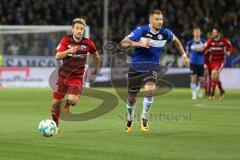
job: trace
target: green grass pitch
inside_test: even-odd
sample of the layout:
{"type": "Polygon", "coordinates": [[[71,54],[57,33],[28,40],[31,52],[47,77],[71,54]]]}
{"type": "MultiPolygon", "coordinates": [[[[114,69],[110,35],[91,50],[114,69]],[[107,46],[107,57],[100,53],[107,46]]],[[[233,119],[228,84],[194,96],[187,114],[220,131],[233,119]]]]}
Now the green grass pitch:
{"type": "MultiPolygon", "coordinates": [[[[235,160],[240,159],[240,90],[227,90],[224,102],[219,102],[216,96],[215,101],[208,101],[206,97],[196,101],[191,100],[191,93],[189,89],[176,89],[165,95],[156,98],[150,113],[154,113],[150,122],[150,133],[142,133],[140,130],[140,122],[137,118],[134,124],[134,129],[132,133],[125,133],[124,129],[125,121],[124,122],[125,105],[123,101],[119,100],[118,107],[111,112],[98,118],[82,122],[71,122],[61,121],[61,133],[50,138],[46,138],[40,135],[38,131],[38,125],[41,120],[50,118],[51,91],[47,89],[4,89],[0,88],[0,160],[7,160],[81,160],[147,160],[235,160]]],[[[82,96],[80,102],[71,110],[74,112],[84,112],[91,109],[89,106],[95,107],[102,101],[95,99],[82,96]]],[[[141,113],[143,100],[139,99],[137,113],[141,113]]],[[[103,90],[114,93],[113,89],[106,89],[103,90]]]]}

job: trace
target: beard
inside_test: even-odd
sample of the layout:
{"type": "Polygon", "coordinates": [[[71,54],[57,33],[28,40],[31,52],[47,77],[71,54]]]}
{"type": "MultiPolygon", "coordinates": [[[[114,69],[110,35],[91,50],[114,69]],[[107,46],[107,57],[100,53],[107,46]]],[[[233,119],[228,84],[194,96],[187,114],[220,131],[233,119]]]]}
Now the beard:
{"type": "Polygon", "coordinates": [[[215,36],[212,36],[213,39],[217,39],[221,37],[218,35],[215,36]]]}
{"type": "Polygon", "coordinates": [[[160,30],[162,26],[163,25],[157,26],[157,25],[153,27],[155,30],[160,30]]]}
{"type": "Polygon", "coordinates": [[[76,38],[78,40],[82,38],[82,35],[73,35],[75,39],[76,38]]]}

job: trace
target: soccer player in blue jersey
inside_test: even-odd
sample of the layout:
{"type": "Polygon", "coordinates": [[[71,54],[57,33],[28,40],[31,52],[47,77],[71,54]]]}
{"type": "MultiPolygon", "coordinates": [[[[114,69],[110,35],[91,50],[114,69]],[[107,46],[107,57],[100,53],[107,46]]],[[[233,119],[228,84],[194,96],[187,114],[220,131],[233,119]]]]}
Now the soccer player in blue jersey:
{"type": "Polygon", "coordinates": [[[144,25],[138,27],[134,30],[126,37],[122,40],[121,45],[125,47],[131,46],[136,48],[133,55],[132,54],[130,68],[128,74],[128,96],[126,104],[128,115],[128,119],[126,125],[126,132],[131,132],[133,128],[134,112],[136,107],[137,95],[140,90],[141,86],[144,84],[145,96],[143,100],[143,112],[141,118],[141,131],[145,132],[149,131],[148,118],[149,111],[152,105],[154,98],[154,92],[158,79],[159,69],[156,68],[160,66],[159,65],[160,57],[163,51],[163,47],[169,42],[173,42],[178,49],[182,57],[184,65],[188,65],[188,59],[186,54],[178,38],[169,29],[162,27],[163,23],[163,16],[160,10],[152,10],[149,14],[149,24],[144,25]]]}
{"type": "Polygon", "coordinates": [[[187,40],[186,51],[188,55],[189,53],[190,57],[190,64],[191,82],[192,96],[192,100],[197,100],[195,99],[200,98],[203,96],[201,90],[201,84],[205,83],[204,82],[204,55],[203,51],[204,49],[204,45],[206,41],[205,39],[201,38],[201,31],[199,27],[194,27],[193,32],[193,39],[188,41],[187,40]]]}

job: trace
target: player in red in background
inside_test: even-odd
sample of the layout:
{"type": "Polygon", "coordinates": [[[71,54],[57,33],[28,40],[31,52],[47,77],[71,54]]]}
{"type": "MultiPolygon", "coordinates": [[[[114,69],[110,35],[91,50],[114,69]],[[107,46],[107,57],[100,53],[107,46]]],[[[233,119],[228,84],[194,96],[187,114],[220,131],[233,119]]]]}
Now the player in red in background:
{"type": "Polygon", "coordinates": [[[93,75],[97,73],[99,66],[99,61],[100,57],[93,42],[90,40],[83,37],[86,25],[85,20],[77,18],[72,21],[72,31],[73,35],[66,36],[62,38],[56,49],[56,56],[55,56],[57,60],[63,60],[63,65],[59,68],[58,72],[57,89],[53,92],[52,113],[52,118],[56,123],[58,127],[59,124],[60,106],[65,95],[68,95],[67,99],[64,106],[61,110],[61,113],[69,112],[70,105],[75,105],[78,101],[80,97],[83,87],[83,77],[85,70],[85,66],[88,52],[94,57],[94,70],[91,74],[93,75]]]}
{"type": "Polygon", "coordinates": [[[223,68],[225,63],[225,59],[226,55],[230,55],[233,49],[233,48],[229,40],[226,39],[221,37],[221,33],[220,28],[216,27],[214,27],[212,31],[212,38],[207,41],[205,48],[205,53],[210,55],[211,76],[211,87],[212,87],[210,96],[209,97],[210,101],[214,99],[215,90],[216,86],[217,85],[220,91],[220,101],[223,101],[224,97],[224,93],[225,93],[222,87],[222,84],[220,80],[220,73],[223,68]]]}

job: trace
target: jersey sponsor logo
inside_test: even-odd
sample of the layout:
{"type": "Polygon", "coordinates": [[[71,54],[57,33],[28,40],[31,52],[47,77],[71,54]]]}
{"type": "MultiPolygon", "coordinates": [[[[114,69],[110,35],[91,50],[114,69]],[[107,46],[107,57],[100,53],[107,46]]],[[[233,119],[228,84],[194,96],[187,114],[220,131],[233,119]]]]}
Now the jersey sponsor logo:
{"type": "Polygon", "coordinates": [[[194,50],[201,48],[205,47],[204,46],[204,44],[202,43],[198,43],[200,44],[195,44],[191,45],[191,49],[194,50]]]}
{"type": "MultiPolygon", "coordinates": [[[[156,40],[150,39],[150,46],[160,48],[164,46],[167,42],[167,40],[156,40]]],[[[143,42],[147,40],[148,38],[141,37],[140,40],[140,42],[143,42]]]]}
{"type": "Polygon", "coordinates": [[[218,50],[216,51],[224,50],[224,48],[220,47],[211,47],[211,50],[218,50]]]}
{"type": "Polygon", "coordinates": [[[68,54],[69,57],[73,57],[82,58],[86,58],[87,56],[87,54],[68,54]]]}
{"type": "Polygon", "coordinates": [[[78,48],[78,50],[82,51],[86,51],[87,50],[87,46],[85,45],[80,45],[78,48]]]}
{"type": "Polygon", "coordinates": [[[152,35],[148,33],[147,32],[146,36],[152,38],[152,35]]]}
{"type": "Polygon", "coordinates": [[[155,47],[159,47],[159,48],[164,46],[166,44],[167,40],[150,40],[150,46],[155,47]]]}

